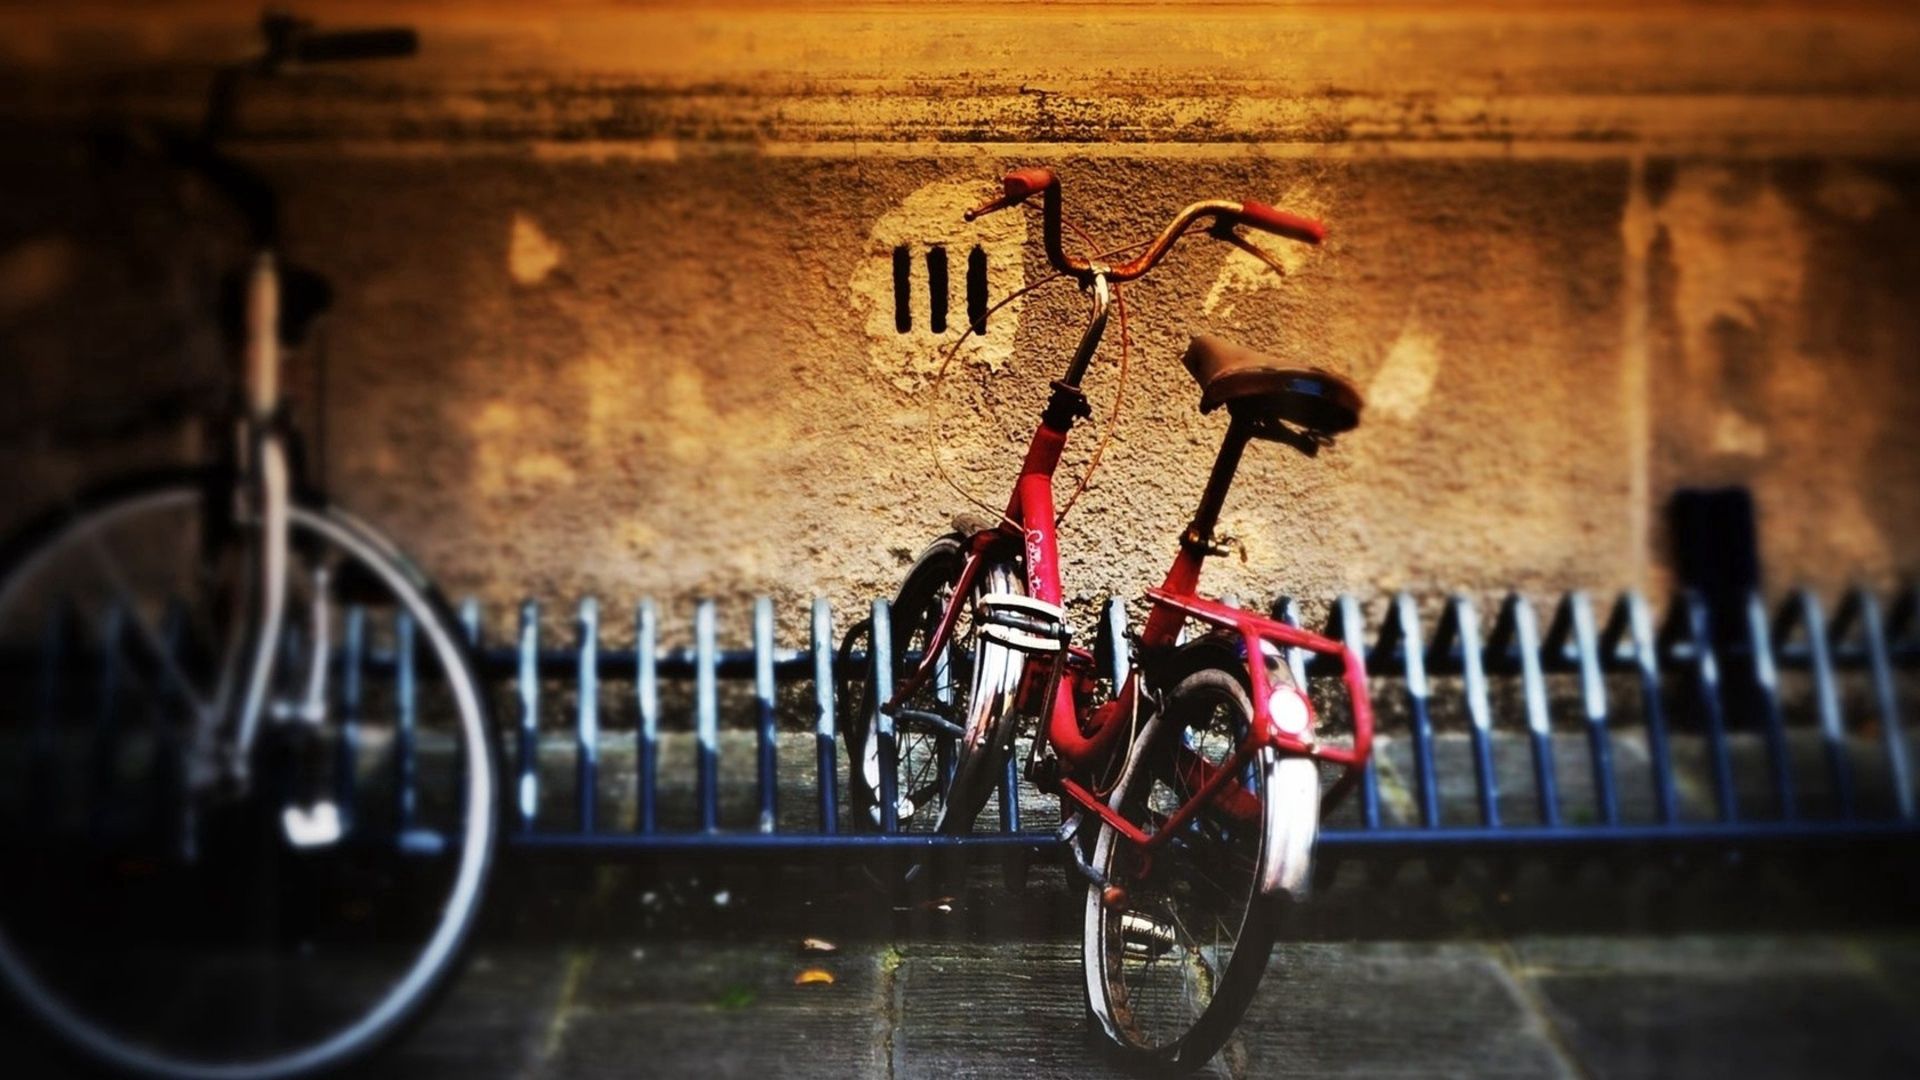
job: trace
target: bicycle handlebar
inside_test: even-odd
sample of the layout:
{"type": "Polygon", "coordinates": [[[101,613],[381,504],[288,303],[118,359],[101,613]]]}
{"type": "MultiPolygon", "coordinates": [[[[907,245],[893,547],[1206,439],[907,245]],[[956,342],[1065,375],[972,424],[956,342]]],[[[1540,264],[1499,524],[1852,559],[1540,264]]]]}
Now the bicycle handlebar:
{"type": "Polygon", "coordinates": [[[306,34],[298,37],[292,49],[292,57],[303,62],[322,62],[407,57],[417,53],[419,46],[418,35],[410,28],[382,28],[306,34]]]}
{"type": "Polygon", "coordinates": [[[271,71],[290,61],[318,63],[404,57],[416,54],[419,46],[417,34],[411,28],[401,27],[368,28],[325,32],[316,32],[310,20],[283,13],[269,13],[261,18],[260,28],[266,43],[265,52],[256,65],[262,70],[271,71]]]}
{"type": "MultiPolygon", "coordinates": [[[[1212,218],[1216,232],[1243,225],[1292,240],[1317,245],[1325,238],[1326,230],[1319,222],[1254,201],[1204,200],[1186,206],[1144,252],[1124,264],[1100,268],[1109,281],[1117,283],[1133,280],[1150,271],[1197,220],[1212,218]]],[[[1003,194],[964,214],[966,221],[1021,203],[1035,194],[1042,194],[1044,243],[1052,266],[1086,284],[1096,274],[1096,265],[1090,260],[1069,255],[1062,244],[1062,203],[1058,176],[1048,168],[1025,168],[1012,171],[1003,178],[1003,194]]]]}
{"type": "Polygon", "coordinates": [[[272,76],[290,62],[318,63],[404,57],[418,53],[419,39],[414,29],[402,27],[367,28],[322,32],[314,30],[312,21],[285,13],[269,12],[258,23],[265,47],[255,58],[219,67],[210,86],[204,118],[197,134],[163,130],[159,133],[162,146],[170,161],[207,179],[243,213],[256,246],[271,247],[277,232],[277,203],[270,185],[251,168],[217,150],[217,144],[227,135],[234,118],[239,87],[245,79],[272,76]]]}
{"type": "Polygon", "coordinates": [[[1269,233],[1316,246],[1324,240],[1326,233],[1324,225],[1315,220],[1283,211],[1257,201],[1247,200],[1241,203],[1240,215],[1245,223],[1269,233]]]}

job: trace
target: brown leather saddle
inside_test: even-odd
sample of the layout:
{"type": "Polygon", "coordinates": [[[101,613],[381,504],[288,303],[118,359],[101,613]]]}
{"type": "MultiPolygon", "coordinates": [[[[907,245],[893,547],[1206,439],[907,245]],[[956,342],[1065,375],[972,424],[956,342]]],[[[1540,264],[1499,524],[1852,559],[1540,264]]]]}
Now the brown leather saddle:
{"type": "Polygon", "coordinates": [[[1360,393],[1347,379],[1317,368],[1293,368],[1253,350],[1210,335],[1195,335],[1182,361],[1204,391],[1200,408],[1204,414],[1226,404],[1237,418],[1286,421],[1315,436],[1333,436],[1356,428],[1363,403],[1360,393]]]}

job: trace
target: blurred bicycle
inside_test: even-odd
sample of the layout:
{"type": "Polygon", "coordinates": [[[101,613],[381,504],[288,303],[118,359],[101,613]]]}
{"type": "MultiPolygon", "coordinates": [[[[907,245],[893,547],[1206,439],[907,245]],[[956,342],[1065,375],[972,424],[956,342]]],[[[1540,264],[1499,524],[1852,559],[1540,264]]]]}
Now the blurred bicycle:
{"type": "Polygon", "coordinates": [[[168,1077],[278,1077],[340,1068],[396,1037],[449,981],[475,923],[499,832],[493,726],[458,623],[431,584],[382,535],[335,507],[304,477],[281,386],[282,351],[303,341],[330,298],[322,278],[281,262],[275,196],[265,180],[220,150],[241,84],[305,64],[412,55],[418,42],[410,29],[321,32],[293,16],[267,15],[261,55],[219,71],[199,130],[146,132],[154,149],[225,197],[245,220],[253,259],[235,275],[234,334],[241,377],[216,460],[196,469],[125,478],[64,502],[0,552],[0,866],[0,979],[23,1008],[86,1060],[119,1070],[168,1077]]]}

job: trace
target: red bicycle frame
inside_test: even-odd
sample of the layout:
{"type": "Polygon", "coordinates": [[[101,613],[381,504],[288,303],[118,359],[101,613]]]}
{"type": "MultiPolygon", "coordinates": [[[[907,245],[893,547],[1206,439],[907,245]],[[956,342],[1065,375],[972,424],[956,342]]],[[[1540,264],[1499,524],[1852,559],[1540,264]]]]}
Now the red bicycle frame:
{"type": "MultiPolygon", "coordinates": [[[[1250,759],[1265,748],[1345,766],[1322,803],[1329,806],[1352,788],[1371,750],[1372,718],[1363,659],[1342,643],[1199,596],[1196,590],[1205,557],[1214,550],[1212,529],[1244,446],[1257,432],[1237,419],[1231,425],[1199,509],[1162,584],[1146,593],[1153,607],[1139,639],[1143,654],[1175,647],[1188,620],[1203,622],[1237,638],[1246,658],[1254,721],[1227,763],[1215,766],[1188,752],[1178,757],[1175,765],[1199,788],[1154,834],[1147,834],[1109,808],[1092,777],[1114,775],[1114,756],[1128,751],[1121,737],[1132,729],[1140,676],[1137,666],[1111,701],[1083,713],[1090,656],[1082,649],[1055,686],[1053,702],[1032,702],[1043,715],[1039,736],[1058,758],[1057,795],[1110,824],[1129,841],[1148,849],[1158,847],[1206,804],[1223,805],[1238,817],[1258,814],[1258,805],[1236,780],[1250,759]],[[1316,715],[1304,691],[1299,695],[1309,718],[1302,731],[1285,731],[1272,715],[1265,657],[1276,647],[1339,657],[1351,705],[1354,734],[1350,748],[1320,742],[1316,715]]],[[[1061,601],[1053,481],[1073,421],[1089,412],[1079,384],[1104,329],[1109,293],[1105,276],[1097,272],[1090,281],[1095,313],[1065,377],[1053,384],[1053,395],[1033,435],[1001,524],[972,534],[961,576],[915,671],[896,687],[889,710],[910,697],[932,677],[962,607],[985,562],[1019,551],[1029,597],[1057,606],[1061,601]]],[[[1039,661],[1029,657],[1025,671],[1031,675],[1039,661]]],[[[1028,679],[1027,684],[1045,687],[1047,680],[1028,679]]]]}

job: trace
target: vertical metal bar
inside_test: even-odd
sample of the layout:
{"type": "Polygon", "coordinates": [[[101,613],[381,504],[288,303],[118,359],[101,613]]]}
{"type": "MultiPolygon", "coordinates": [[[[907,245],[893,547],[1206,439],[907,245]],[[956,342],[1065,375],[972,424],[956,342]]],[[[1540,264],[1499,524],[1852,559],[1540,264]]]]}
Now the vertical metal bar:
{"type": "Polygon", "coordinates": [[[1855,803],[1850,766],[1846,754],[1845,736],[1824,615],[1817,598],[1811,589],[1803,588],[1795,591],[1792,602],[1797,606],[1807,639],[1812,669],[1818,720],[1840,817],[1851,820],[1855,815],[1855,803]]]}
{"type": "Polygon", "coordinates": [[[1894,643],[1900,640],[1902,645],[1914,644],[1902,640],[1906,634],[1915,629],[1914,624],[1920,616],[1920,583],[1916,583],[1904,590],[1894,602],[1886,617],[1885,628],[1890,649],[1895,647],[1894,643]]]}
{"type": "Polygon", "coordinates": [[[117,776],[118,704],[121,675],[120,646],[125,631],[127,612],[121,604],[116,603],[107,609],[100,629],[98,674],[96,689],[92,755],[93,785],[88,811],[89,825],[97,834],[109,824],[109,811],[117,776]]]}
{"type": "MultiPolygon", "coordinates": [[[[1566,596],[1564,611],[1571,624],[1574,655],[1579,668],[1597,812],[1603,825],[1616,825],[1619,821],[1619,806],[1612,762],[1606,689],[1603,679],[1595,619],[1590,598],[1584,591],[1575,591],[1566,596]]],[[[1649,671],[1655,681],[1648,693],[1653,700],[1658,700],[1657,669],[1642,668],[1643,688],[1649,671]]]]}
{"type": "MultiPolygon", "coordinates": [[[[1689,589],[1680,599],[1690,646],[1697,693],[1705,725],[1719,821],[1730,822],[1737,820],[1736,794],[1726,740],[1718,661],[1712,638],[1709,612],[1703,597],[1689,589]]],[[[1666,766],[1671,783],[1670,761],[1666,766]]]]}
{"type": "Polygon", "coordinates": [[[830,605],[825,598],[816,597],[813,603],[810,641],[815,689],[816,713],[815,723],[820,829],[829,836],[838,832],[836,716],[833,636],[830,605]]]}
{"type": "Polygon", "coordinates": [[[397,711],[395,741],[395,785],[397,833],[402,837],[413,828],[417,808],[417,750],[416,741],[417,695],[415,653],[415,625],[409,612],[402,610],[395,618],[397,711]]]}
{"type": "Polygon", "coordinates": [[[1440,819],[1439,795],[1433,755],[1433,737],[1429,707],[1430,689],[1426,674],[1417,606],[1411,593],[1401,591],[1394,597],[1392,611],[1381,637],[1381,650],[1390,652],[1397,642],[1403,654],[1407,696],[1414,738],[1413,748],[1418,800],[1423,825],[1430,828],[1438,827],[1440,819]]]}
{"type": "Polygon", "coordinates": [[[1886,747],[1893,788],[1901,818],[1911,821],[1916,815],[1915,802],[1903,720],[1894,687],[1887,635],[1877,598],[1864,587],[1854,592],[1854,603],[1858,605],[1862,632],[1872,680],[1875,702],[1886,747]]]}
{"type": "Polygon", "coordinates": [[[657,668],[657,611],[652,599],[643,599],[637,604],[635,620],[636,684],[638,719],[636,734],[637,786],[637,830],[649,834],[657,831],[659,706],[657,668]]]}
{"type": "Polygon", "coordinates": [[[893,717],[882,707],[892,696],[893,668],[893,643],[888,602],[884,600],[874,600],[872,608],[869,655],[870,669],[869,677],[873,692],[873,713],[869,718],[870,729],[879,741],[880,774],[879,778],[880,824],[884,833],[898,832],[897,749],[893,717]]]}
{"type": "MultiPolygon", "coordinates": [[[[1285,650],[1289,671],[1296,687],[1304,694],[1310,693],[1308,669],[1312,654],[1307,650],[1297,647],[1291,647],[1285,650]]],[[[1281,596],[1276,599],[1270,610],[1270,616],[1286,625],[1296,628],[1301,626],[1296,603],[1290,596],[1281,596]]]]}
{"type": "Polygon", "coordinates": [[[1745,611],[1754,685],[1761,702],[1763,733],[1768,748],[1770,771],[1777,812],[1782,820],[1794,820],[1797,815],[1790,754],[1780,697],[1776,659],[1764,603],[1757,589],[1748,593],[1745,611]]]}
{"type": "Polygon", "coordinates": [[[1541,643],[1535,612],[1530,602],[1518,593],[1511,593],[1507,598],[1501,622],[1509,625],[1522,677],[1524,702],[1531,745],[1534,777],[1539,817],[1543,825],[1556,828],[1561,822],[1558,804],[1557,783],[1550,714],[1541,660],[1541,643]]]}
{"type": "MultiPolygon", "coordinates": [[[[1329,616],[1327,636],[1341,641],[1346,648],[1362,658],[1366,657],[1364,616],[1356,599],[1350,594],[1342,593],[1337,598],[1329,616]]],[[[1363,826],[1367,829],[1378,829],[1381,824],[1377,753],[1363,766],[1361,782],[1361,813],[1363,826]]]]}
{"type": "MultiPolygon", "coordinates": [[[[469,596],[462,602],[459,617],[470,659],[476,663],[483,650],[482,633],[482,615],[479,599],[469,596]]],[[[468,787],[473,781],[474,762],[472,758],[461,760],[458,751],[453,765],[456,807],[467,805],[468,787]]],[[[476,667],[473,673],[477,683],[476,691],[484,697],[488,691],[476,667]]]]}
{"type": "Polygon", "coordinates": [[[716,831],[719,826],[717,662],[715,639],[715,609],[713,600],[701,600],[696,607],[695,631],[696,671],[697,792],[701,828],[706,831],[716,831]]]}
{"type": "Polygon", "coordinates": [[[1015,833],[1021,831],[1021,823],[1018,790],[1020,766],[1016,755],[1009,754],[1005,763],[1000,793],[1000,823],[1002,832],[1015,833]]]}
{"type": "Polygon", "coordinates": [[[576,792],[578,829],[584,835],[593,834],[596,824],[598,761],[598,609],[596,599],[589,597],[580,601],[578,617],[577,717],[576,724],[576,792]]]}
{"type": "MultiPolygon", "coordinates": [[[[156,835],[164,842],[171,842],[173,851],[182,851],[181,838],[168,832],[180,825],[186,781],[186,769],[178,719],[169,709],[176,703],[185,704],[171,680],[162,680],[146,696],[146,710],[154,746],[153,771],[155,780],[153,821],[156,835]]],[[[169,600],[164,610],[160,632],[162,654],[160,664],[181,670],[181,653],[187,625],[185,606],[177,600],[169,600]]],[[[342,806],[344,825],[347,808],[342,806]]]]}
{"type": "Polygon", "coordinates": [[[459,612],[459,619],[466,642],[470,648],[478,648],[480,641],[481,609],[477,598],[469,596],[462,601],[459,612]]]}
{"type": "Polygon", "coordinates": [[[773,650],[774,646],[774,613],[771,599],[763,596],[756,599],[753,624],[756,697],[758,728],[760,831],[770,833],[775,830],[777,814],[777,736],[775,729],[773,650]]]}
{"type": "Polygon", "coordinates": [[[520,706],[516,770],[517,774],[517,808],[520,832],[533,832],[538,806],[538,730],[540,689],[539,658],[539,604],[534,600],[525,600],[520,609],[517,686],[520,706]]]}
{"type": "Polygon", "coordinates": [[[366,660],[366,610],[357,604],[349,607],[345,613],[341,662],[340,706],[341,710],[340,732],[334,764],[335,800],[344,831],[351,833],[356,817],[360,724],[364,693],[364,668],[366,660]]]}
{"type": "Polygon", "coordinates": [[[1125,604],[1119,598],[1109,598],[1103,609],[1103,620],[1102,633],[1108,649],[1108,669],[1106,673],[1116,692],[1123,686],[1130,671],[1130,651],[1127,636],[1127,616],[1125,604]]]}
{"type": "Polygon", "coordinates": [[[43,628],[39,659],[40,677],[29,755],[31,766],[28,773],[29,795],[28,803],[32,818],[48,830],[55,826],[54,783],[58,771],[55,763],[58,719],[62,699],[61,680],[65,664],[68,610],[64,603],[49,611],[43,628]]]}
{"type": "Polygon", "coordinates": [[[1494,768],[1492,745],[1491,716],[1477,609],[1469,597],[1457,594],[1450,602],[1462,655],[1463,691],[1470,724],[1470,735],[1475,756],[1476,787],[1482,824],[1490,828],[1499,826],[1498,783],[1494,768]]]}
{"type": "MultiPolygon", "coordinates": [[[[943,645],[934,670],[932,682],[936,702],[949,709],[954,704],[955,678],[953,662],[956,650],[950,637],[943,645]]],[[[940,792],[949,791],[957,770],[957,741],[948,735],[934,736],[936,752],[936,765],[940,779],[940,792]]],[[[911,665],[917,662],[916,657],[903,658],[904,664],[911,665]]]]}
{"type": "Polygon", "coordinates": [[[1621,597],[1608,626],[1607,639],[1616,643],[1623,631],[1631,638],[1634,664],[1640,675],[1640,699],[1647,727],[1647,757],[1652,761],[1654,809],[1661,821],[1670,824],[1679,820],[1680,800],[1673,778],[1673,757],[1667,746],[1667,711],[1660,684],[1660,647],[1653,630],[1653,612],[1639,592],[1630,592],[1621,597]]]}

